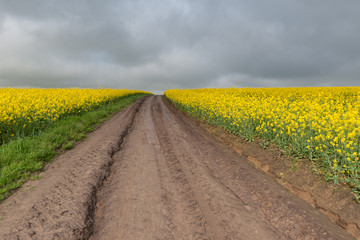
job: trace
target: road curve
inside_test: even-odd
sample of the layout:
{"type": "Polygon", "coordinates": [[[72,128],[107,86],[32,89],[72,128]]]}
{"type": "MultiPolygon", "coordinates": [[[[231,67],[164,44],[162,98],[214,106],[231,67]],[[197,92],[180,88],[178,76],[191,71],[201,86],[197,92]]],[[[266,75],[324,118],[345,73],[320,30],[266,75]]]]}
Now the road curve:
{"type": "Polygon", "coordinates": [[[287,190],[274,180],[256,168],[243,157],[218,141],[206,131],[199,127],[189,118],[164,101],[161,96],[151,96],[140,100],[115,116],[88,137],[90,138],[48,165],[48,169],[41,174],[42,178],[28,183],[12,196],[0,204],[0,239],[89,239],[93,240],[120,239],[133,240],[150,239],[276,239],[354,239],[344,230],[287,190]]]}

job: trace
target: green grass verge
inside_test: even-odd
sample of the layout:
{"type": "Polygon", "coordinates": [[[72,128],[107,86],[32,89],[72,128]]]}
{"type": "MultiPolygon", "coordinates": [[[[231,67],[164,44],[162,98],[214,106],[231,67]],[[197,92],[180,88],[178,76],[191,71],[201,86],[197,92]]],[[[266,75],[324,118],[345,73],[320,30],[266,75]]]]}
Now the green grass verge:
{"type": "Polygon", "coordinates": [[[46,162],[50,161],[56,155],[64,151],[73,147],[74,143],[86,138],[88,133],[94,130],[94,127],[107,120],[113,115],[134,102],[134,101],[147,95],[148,94],[136,94],[130,96],[124,97],[113,103],[108,104],[94,111],[84,113],[78,116],[69,116],[56,122],[50,127],[35,135],[16,139],[0,146],[0,201],[9,196],[13,190],[17,188],[23,183],[28,180],[33,172],[41,170],[46,162]]]}
{"type": "Polygon", "coordinates": [[[211,111],[203,110],[186,106],[172,100],[172,99],[165,97],[166,100],[180,110],[204,123],[211,125],[220,127],[230,133],[241,137],[250,141],[255,141],[255,140],[265,148],[271,143],[282,149],[287,156],[293,158],[300,158],[309,160],[317,170],[316,173],[324,178],[325,181],[331,182],[335,185],[341,183],[347,185],[353,193],[356,199],[356,201],[360,203],[360,180],[358,176],[354,177],[343,175],[342,178],[338,177],[334,181],[334,177],[330,178],[328,174],[332,172],[329,165],[326,161],[322,160],[321,156],[314,156],[298,151],[296,147],[289,148],[289,146],[295,146],[296,143],[290,143],[286,141],[275,141],[272,135],[264,136],[256,136],[254,132],[255,127],[251,127],[252,123],[247,125],[245,121],[241,124],[241,127],[249,131],[242,134],[240,127],[236,127],[233,123],[240,120],[219,115],[215,116],[211,114],[211,111]]]}

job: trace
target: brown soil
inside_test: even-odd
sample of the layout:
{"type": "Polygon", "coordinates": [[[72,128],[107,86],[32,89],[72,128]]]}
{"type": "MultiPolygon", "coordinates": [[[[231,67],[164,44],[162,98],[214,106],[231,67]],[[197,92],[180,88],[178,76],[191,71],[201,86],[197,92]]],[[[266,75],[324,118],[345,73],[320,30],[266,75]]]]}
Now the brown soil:
{"type": "Polygon", "coordinates": [[[17,192],[0,205],[0,239],[123,239],[289,239],[355,239],[340,226],[330,221],[328,217],[288,190],[249,161],[258,162],[263,169],[270,171],[271,167],[263,165],[261,157],[269,157],[264,150],[255,148],[235,151],[220,141],[194,121],[164,102],[160,96],[151,96],[140,100],[114,117],[91,135],[88,139],[54,161],[42,175],[41,179],[27,183],[17,192]]]}
{"type": "Polygon", "coordinates": [[[360,239],[360,205],[347,185],[334,185],[333,183],[324,181],[322,170],[313,163],[306,159],[299,159],[294,157],[286,156],[282,150],[273,145],[269,145],[265,150],[262,146],[261,140],[253,142],[250,142],[238,136],[232,134],[219,127],[213,126],[193,119],[197,125],[201,126],[207,130],[221,142],[229,146],[240,155],[247,159],[264,172],[292,192],[307,202],[314,208],[323,213],[335,223],[343,228],[357,239],[360,239]]]}

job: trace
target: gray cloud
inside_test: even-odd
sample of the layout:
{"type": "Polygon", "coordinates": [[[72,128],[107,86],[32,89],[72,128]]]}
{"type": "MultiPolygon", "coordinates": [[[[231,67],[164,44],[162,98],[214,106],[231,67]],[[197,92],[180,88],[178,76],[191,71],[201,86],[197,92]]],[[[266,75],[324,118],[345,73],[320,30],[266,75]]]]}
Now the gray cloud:
{"type": "Polygon", "coordinates": [[[358,13],[360,2],[355,0],[342,1],[328,0],[311,1],[307,0],[300,1],[278,0],[239,1],[233,0],[217,1],[213,0],[183,1],[108,0],[100,1],[95,0],[63,1],[45,0],[24,1],[1,0],[0,8],[0,86],[63,87],[97,87],[126,88],[162,91],[171,88],[230,87],[276,87],[299,86],[343,86],[360,85],[360,49],[357,45],[360,41],[360,17],[358,13]]]}

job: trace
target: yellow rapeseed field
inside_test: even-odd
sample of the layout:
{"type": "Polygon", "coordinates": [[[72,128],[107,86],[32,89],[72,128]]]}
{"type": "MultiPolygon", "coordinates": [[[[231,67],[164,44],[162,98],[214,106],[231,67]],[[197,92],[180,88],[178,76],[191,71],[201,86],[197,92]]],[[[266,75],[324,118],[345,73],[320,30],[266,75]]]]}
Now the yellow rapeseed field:
{"type": "Polygon", "coordinates": [[[238,134],[251,140],[259,138],[276,144],[290,154],[309,158],[320,163],[324,167],[326,176],[335,182],[345,182],[356,189],[360,190],[359,180],[360,164],[359,158],[360,152],[359,146],[360,138],[360,87],[325,87],[321,88],[261,88],[257,89],[251,88],[175,90],[175,89],[166,91],[165,96],[176,105],[190,114],[222,127],[233,133],[238,134]]]}
{"type": "Polygon", "coordinates": [[[126,96],[138,93],[145,93],[142,91],[120,89],[119,90],[113,89],[36,89],[0,88],[0,143],[18,135],[27,135],[34,131],[45,127],[50,123],[55,121],[62,117],[92,110],[104,104],[126,96]]]}

